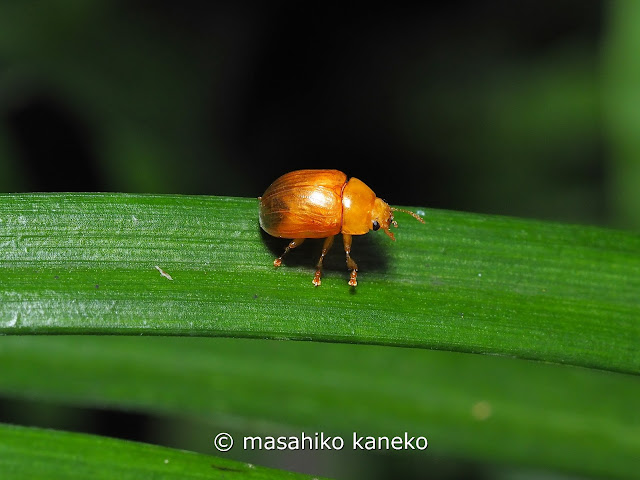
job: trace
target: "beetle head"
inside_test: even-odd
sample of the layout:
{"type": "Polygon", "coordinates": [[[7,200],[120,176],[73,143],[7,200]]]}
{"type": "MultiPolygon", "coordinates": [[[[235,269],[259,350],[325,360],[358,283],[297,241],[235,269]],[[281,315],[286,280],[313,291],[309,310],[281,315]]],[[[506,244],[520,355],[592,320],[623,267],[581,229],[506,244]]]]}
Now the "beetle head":
{"type": "Polygon", "coordinates": [[[396,229],[398,225],[393,216],[393,211],[398,211],[406,213],[412,216],[422,223],[425,223],[422,217],[413,212],[408,210],[391,207],[380,198],[376,198],[372,212],[372,229],[375,230],[381,229],[395,242],[395,237],[389,228],[392,224],[396,229]]]}
{"type": "Polygon", "coordinates": [[[389,229],[390,225],[397,227],[397,223],[394,220],[391,207],[380,198],[376,198],[374,204],[372,211],[372,229],[377,230],[382,229],[391,239],[395,241],[394,235],[389,229]]]}

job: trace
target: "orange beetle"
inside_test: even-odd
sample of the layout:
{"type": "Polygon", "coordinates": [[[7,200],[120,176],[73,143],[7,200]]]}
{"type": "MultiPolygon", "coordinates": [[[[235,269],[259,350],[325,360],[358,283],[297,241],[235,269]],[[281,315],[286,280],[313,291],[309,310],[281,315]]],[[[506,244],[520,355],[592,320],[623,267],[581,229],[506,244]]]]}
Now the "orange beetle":
{"type": "Polygon", "coordinates": [[[259,219],[262,229],[272,236],[292,239],[281,256],[274,260],[274,266],[279,267],[285,254],[302,243],[306,238],[325,238],[320,258],[317,264],[313,284],[320,286],[323,260],[333,242],[335,235],[342,232],[347,268],[351,271],[349,285],[357,286],[357,265],[350,255],[351,251],[352,236],[365,234],[372,230],[382,229],[394,241],[394,234],[389,229],[389,225],[398,226],[391,211],[402,211],[411,215],[423,223],[423,219],[413,212],[392,207],[376,196],[368,186],[358,179],[353,177],[348,180],[346,174],[337,170],[313,170],[309,169],[290,172],[280,177],[271,184],[259,200],[259,219]]]}

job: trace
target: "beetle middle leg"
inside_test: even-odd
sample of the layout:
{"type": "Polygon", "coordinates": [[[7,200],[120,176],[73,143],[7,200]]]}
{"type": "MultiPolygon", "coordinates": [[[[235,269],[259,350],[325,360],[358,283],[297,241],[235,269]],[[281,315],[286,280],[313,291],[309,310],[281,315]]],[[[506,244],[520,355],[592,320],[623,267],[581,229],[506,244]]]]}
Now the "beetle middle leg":
{"type": "Polygon", "coordinates": [[[335,236],[330,236],[325,239],[323,245],[321,255],[318,262],[316,266],[316,270],[315,275],[313,281],[314,286],[318,286],[321,285],[321,276],[322,272],[323,260],[333,243],[335,236]]]}
{"type": "Polygon", "coordinates": [[[298,246],[303,243],[304,239],[305,238],[299,238],[297,239],[293,239],[288,245],[281,256],[275,259],[273,263],[275,267],[279,267],[280,266],[282,262],[282,258],[292,249],[297,247],[298,246]]]}
{"type": "Polygon", "coordinates": [[[355,261],[350,256],[352,240],[352,235],[347,234],[343,234],[343,241],[346,258],[347,267],[351,272],[350,279],[348,283],[351,286],[357,286],[357,273],[358,267],[355,261]]]}

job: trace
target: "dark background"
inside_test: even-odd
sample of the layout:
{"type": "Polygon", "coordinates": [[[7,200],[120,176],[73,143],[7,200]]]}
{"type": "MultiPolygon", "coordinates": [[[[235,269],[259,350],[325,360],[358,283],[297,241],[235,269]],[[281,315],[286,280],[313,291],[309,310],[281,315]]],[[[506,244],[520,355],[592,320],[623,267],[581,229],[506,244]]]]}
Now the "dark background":
{"type": "Polygon", "coordinates": [[[617,155],[613,155],[607,95],[619,64],[610,52],[623,50],[613,33],[630,9],[610,1],[458,1],[378,8],[330,4],[310,6],[297,2],[105,1],[85,2],[68,0],[55,2],[4,2],[0,8],[0,169],[0,191],[112,191],[257,196],[279,175],[296,168],[337,168],[362,179],[390,203],[629,227],[640,225],[616,197],[620,179],[628,178],[617,155]]]}
{"type": "MultiPolygon", "coordinates": [[[[297,168],[337,168],[361,179],[391,204],[493,213],[634,229],[640,228],[640,77],[640,3],[573,0],[475,1],[428,2],[420,6],[386,6],[237,1],[7,1],[0,2],[0,191],[109,191],[175,193],[258,197],[277,176],[297,168]]],[[[62,416],[77,419],[68,428],[158,443],[157,427],[150,427],[150,418],[131,414],[66,409],[62,416]]],[[[1,400],[2,421],[58,426],[59,408],[1,400]]],[[[470,478],[466,465],[444,466],[441,478],[470,478]]],[[[387,459],[378,470],[394,471],[394,460],[387,459]]]]}

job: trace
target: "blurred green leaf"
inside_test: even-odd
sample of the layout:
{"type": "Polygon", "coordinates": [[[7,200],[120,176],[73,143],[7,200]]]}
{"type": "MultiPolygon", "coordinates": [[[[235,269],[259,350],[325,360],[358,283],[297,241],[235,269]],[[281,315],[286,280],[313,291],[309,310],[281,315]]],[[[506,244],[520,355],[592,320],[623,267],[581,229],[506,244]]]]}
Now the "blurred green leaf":
{"type": "Polygon", "coordinates": [[[609,5],[608,28],[602,49],[603,124],[608,135],[610,166],[607,173],[609,200],[616,223],[639,229],[640,225],[640,191],[638,187],[640,180],[640,111],[636,107],[640,101],[640,61],[635,53],[640,45],[640,32],[637,27],[640,17],[640,4],[636,2],[613,2],[609,5]]]}
{"type": "MultiPolygon", "coordinates": [[[[476,459],[483,462],[512,463],[534,467],[621,478],[634,477],[640,456],[640,416],[636,405],[640,394],[640,379],[635,376],[504,358],[391,347],[231,339],[136,337],[35,337],[15,336],[0,341],[0,365],[13,365],[0,376],[0,391],[17,398],[36,398],[72,404],[125,409],[195,419],[208,442],[223,428],[241,435],[300,435],[301,430],[312,436],[314,432],[344,436],[346,450],[351,450],[352,435],[423,435],[430,441],[427,451],[406,452],[422,456],[424,460],[443,455],[476,459]]],[[[234,452],[243,451],[237,436],[234,452]]]]}
{"type": "Polygon", "coordinates": [[[352,254],[361,265],[357,289],[347,287],[347,275],[340,252],[333,252],[321,288],[310,285],[319,243],[291,253],[279,270],[272,266],[273,257],[281,252],[286,242],[260,234],[256,199],[109,194],[0,195],[0,333],[71,333],[192,335],[300,339],[412,346],[513,356],[634,373],[640,372],[640,235],[583,226],[574,226],[426,209],[427,226],[401,215],[395,244],[383,235],[370,234],[355,240],[352,254]],[[160,275],[159,268],[173,279],[160,275]]]}
{"type": "Polygon", "coordinates": [[[273,479],[310,479],[308,476],[258,467],[252,465],[214,457],[145,444],[80,434],[6,425],[0,424],[0,470],[5,478],[52,479],[60,478],[69,479],[138,479],[142,478],[165,479],[273,479]]]}

